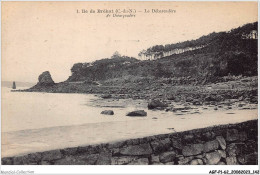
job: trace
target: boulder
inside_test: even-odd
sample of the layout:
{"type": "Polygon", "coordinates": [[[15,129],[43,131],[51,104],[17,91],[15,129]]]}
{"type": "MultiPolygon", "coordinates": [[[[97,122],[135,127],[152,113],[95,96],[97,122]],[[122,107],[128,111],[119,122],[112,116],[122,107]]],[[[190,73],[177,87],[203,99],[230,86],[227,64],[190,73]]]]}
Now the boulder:
{"type": "Polygon", "coordinates": [[[205,158],[205,153],[198,155],[195,156],[195,158],[202,159],[204,156],[205,158]]]}
{"type": "Polygon", "coordinates": [[[188,143],[192,143],[194,140],[194,136],[195,138],[194,134],[186,134],[183,136],[183,140],[188,143]]]}
{"type": "Polygon", "coordinates": [[[162,101],[157,100],[153,100],[149,102],[148,105],[148,109],[154,109],[159,107],[164,108],[164,107],[168,107],[168,105],[161,102],[162,101]]]}
{"type": "Polygon", "coordinates": [[[243,165],[246,164],[245,156],[243,155],[239,156],[238,155],[237,159],[239,163],[243,165]]]}
{"type": "Polygon", "coordinates": [[[178,164],[180,165],[184,165],[188,164],[191,160],[193,160],[194,157],[192,156],[184,158],[179,158],[178,164]]]}
{"type": "Polygon", "coordinates": [[[220,154],[222,158],[226,158],[226,152],[222,150],[217,150],[219,154],[220,154]]]}
{"type": "Polygon", "coordinates": [[[101,112],[101,114],[108,115],[114,115],[114,114],[113,110],[105,110],[101,112]]]}
{"type": "Polygon", "coordinates": [[[147,116],[147,112],[146,112],[143,110],[136,110],[138,111],[133,111],[126,114],[126,116],[136,117],[137,116],[147,116]]]}
{"type": "Polygon", "coordinates": [[[231,129],[227,130],[226,136],[226,140],[231,142],[234,141],[238,140],[239,138],[238,130],[236,129],[231,129]]]}
{"type": "Polygon", "coordinates": [[[40,76],[39,74],[38,81],[38,85],[50,86],[55,84],[53,80],[49,71],[47,71],[43,72],[40,76]]]}
{"type": "Polygon", "coordinates": [[[207,153],[205,156],[207,160],[207,162],[206,160],[207,164],[211,165],[215,165],[218,164],[219,160],[220,162],[221,156],[218,152],[210,152],[212,153],[207,153]]]}
{"type": "Polygon", "coordinates": [[[184,147],[183,146],[182,141],[179,139],[172,139],[172,147],[180,150],[184,147]]]}
{"type": "Polygon", "coordinates": [[[235,156],[230,156],[232,157],[227,157],[226,160],[227,165],[237,165],[238,164],[237,159],[235,156]]]}
{"type": "Polygon", "coordinates": [[[219,142],[217,140],[213,140],[213,141],[206,142],[204,145],[204,152],[208,152],[218,149],[219,145],[219,142]]]}
{"type": "Polygon", "coordinates": [[[157,140],[151,142],[152,149],[153,149],[155,153],[157,153],[169,150],[170,149],[172,144],[170,139],[169,138],[165,138],[167,139],[157,141],[157,140]]]}
{"type": "Polygon", "coordinates": [[[191,161],[190,164],[191,165],[203,165],[203,161],[200,159],[195,159],[191,161]]]}
{"type": "Polygon", "coordinates": [[[160,162],[159,157],[160,156],[151,155],[151,162],[154,163],[159,163],[160,162]]]}
{"type": "Polygon", "coordinates": [[[190,156],[197,155],[202,153],[204,148],[203,145],[204,144],[192,144],[194,145],[185,146],[182,151],[182,154],[185,156],[190,156]]]}
{"type": "Polygon", "coordinates": [[[220,147],[224,150],[226,149],[226,143],[225,139],[221,136],[217,136],[216,139],[219,143],[220,147]]]}
{"type": "Polygon", "coordinates": [[[210,132],[204,132],[206,133],[202,133],[202,136],[203,140],[207,141],[211,139],[213,139],[212,133],[210,132]]]}
{"type": "Polygon", "coordinates": [[[160,162],[164,163],[169,162],[175,161],[174,160],[176,156],[176,153],[173,151],[169,151],[171,152],[165,152],[159,155],[159,158],[160,162]]]}
{"type": "Polygon", "coordinates": [[[239,154],[239,150],[237,145],[234,143],[233,143],[229,145],[228,146],[226,150],[227,154],[230,156],[235,156],[239,154]]]}

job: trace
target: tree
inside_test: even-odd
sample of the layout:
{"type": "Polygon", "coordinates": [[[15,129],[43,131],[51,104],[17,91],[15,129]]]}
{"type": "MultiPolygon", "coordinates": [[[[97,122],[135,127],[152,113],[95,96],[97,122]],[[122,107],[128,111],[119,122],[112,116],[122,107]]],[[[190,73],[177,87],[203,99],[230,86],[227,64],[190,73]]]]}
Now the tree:
{"type": "Polygon", "coordinates": [[[112,59],[116,58],[120,58],[121,56],[121,54],[117,51],[115,52],[114,53],[111,57],[112,59]]]}

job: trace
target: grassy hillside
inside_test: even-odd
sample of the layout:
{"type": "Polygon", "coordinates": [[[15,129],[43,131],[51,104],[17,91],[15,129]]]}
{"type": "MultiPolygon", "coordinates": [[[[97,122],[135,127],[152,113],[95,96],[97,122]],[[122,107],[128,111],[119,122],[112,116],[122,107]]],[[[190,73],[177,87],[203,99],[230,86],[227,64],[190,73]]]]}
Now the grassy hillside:
{"type": "Polygon", "coordinates": [[[99,60],[92,63],[78,63],[73,66],[71,70],[73,74],[68,78],[67,82],[80,81],[100,81],[119,78],[133,77],[162,78],[194,78],[199,82],[213,82],[224,76],[231,75],[253,76],[257,75],[257,39],[243,39],[242,35],[248,35],[253,30],[257,30],[257,23],[251,23],[227,32],[213,33],[195,40],[174,44],[155,46],[147,49],[147,51],[154,51],[158,52],[163,51],[168,51],[175,48],[196,47],[194,46],[207,45],[204,48],[166,57],[156,60],[141,61],[131,57],[121,56],[118,54],[114,55],[110,58],[99,60]]]}

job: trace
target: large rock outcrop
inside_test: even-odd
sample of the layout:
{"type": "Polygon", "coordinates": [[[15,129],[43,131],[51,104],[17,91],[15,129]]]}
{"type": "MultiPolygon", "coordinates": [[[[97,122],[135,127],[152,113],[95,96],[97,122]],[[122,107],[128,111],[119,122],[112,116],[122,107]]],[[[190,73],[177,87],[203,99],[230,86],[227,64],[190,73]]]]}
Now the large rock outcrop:
{"type": "Polygon", "coordinates": [[[40,76],[39,74],[38,81],[37,85],[50,86],[51,86],[55,84],[53,80],[49,71],[47,71],[43,72],[40,76]]]}

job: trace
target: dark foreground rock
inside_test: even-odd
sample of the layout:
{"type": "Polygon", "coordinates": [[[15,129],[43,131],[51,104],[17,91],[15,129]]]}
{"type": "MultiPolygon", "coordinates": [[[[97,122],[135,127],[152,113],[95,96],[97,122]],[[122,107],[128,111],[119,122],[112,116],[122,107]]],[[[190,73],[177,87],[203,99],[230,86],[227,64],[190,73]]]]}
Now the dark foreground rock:
{"type": "Polygon", "coordinates": [[[101,112],[101,114],[108,115],[114,115],[114,114],[113,110],[105,110],[101,112]]]}
{"type": "Polygon", "coordinates": [[[148,105],[148,109],[154,109],[159,107],[160,108],[168,107],[168,105],[163,103],[164,102],[162,102],[158,100],[153,100],[149,102],[148,105]]]}
{"type": "Polygon", "coordinates": [[[147,112],[146,112],[143,110],[136,110],[138,111],[133,111],[126,114],[126,116],[136,117],[141,116],[143,116],[141,117],[147,116],[147,112]]]}

